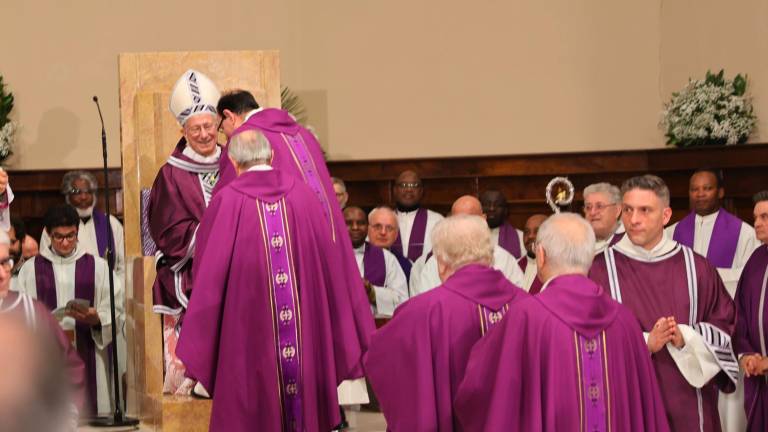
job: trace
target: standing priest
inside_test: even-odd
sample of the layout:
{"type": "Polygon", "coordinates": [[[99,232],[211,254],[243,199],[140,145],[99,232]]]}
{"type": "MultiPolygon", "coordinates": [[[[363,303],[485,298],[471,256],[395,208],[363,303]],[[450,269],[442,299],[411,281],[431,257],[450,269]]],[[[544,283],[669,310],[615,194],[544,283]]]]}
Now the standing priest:
{"type": "Polygon", "coordinates": [[[355,373],[365,347],[358,338],[356,327],[374,325],[367,301],[352,305],[346,291],[336,289],[337,279],[346,275],[336,255],[329,253],[332,232],[327,228],[327,220],[313,190],[296,177],[269,166],[273,155],[269,141],[260,132],[251,130],[234,135],[229,144],[229,156],[240,175],[217,193],[200,226],[195,261],[195,290],[187,311],[177,353],[186,366],[188,374],[198,380],[213,397],[210,430],[232,432],[258,430],[327,431],[340,422],[336,390],[342,379],[362,376],[355,373]],[[364,318],[368,323],[355,323],[364,318]]]}
{"type": "Polygon", "coordinates": [[[618,243],[596,256],[589,277],[610,290],[612,297],[633,311],[646,335],[647,343],[659,381],[671,429],[677,431],[719,431],[718,390],[732,391],[738,378],[738,366],[732,350],[731,339],[735,326],[735,307],[716,270],[704,257],[668,238],[663,228],[670,219],[669,190],[663,180],[653,175],[632,177],[622,185],[622,220],[627,233],[618,243]]]}

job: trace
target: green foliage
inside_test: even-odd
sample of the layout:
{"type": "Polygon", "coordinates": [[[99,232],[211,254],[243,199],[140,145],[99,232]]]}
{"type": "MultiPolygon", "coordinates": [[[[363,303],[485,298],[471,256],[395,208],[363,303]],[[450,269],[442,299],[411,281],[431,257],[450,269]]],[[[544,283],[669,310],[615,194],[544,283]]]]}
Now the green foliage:
{"type": "Polygon", "coordinates": [[[9,122],[9,116],[13,108],[14,104],[14,97],[12,93],[6,91],[5,82],[4,84],[2,75],[0,75],[0,128],[9,122]]]}
{"type": "Polygon", "coordinates": [[[293,115],[297,123],[306,126],[307,114],[306,109],[300,98],[287,87],[282,87],[281,92],[281,108],[293,115]]]}

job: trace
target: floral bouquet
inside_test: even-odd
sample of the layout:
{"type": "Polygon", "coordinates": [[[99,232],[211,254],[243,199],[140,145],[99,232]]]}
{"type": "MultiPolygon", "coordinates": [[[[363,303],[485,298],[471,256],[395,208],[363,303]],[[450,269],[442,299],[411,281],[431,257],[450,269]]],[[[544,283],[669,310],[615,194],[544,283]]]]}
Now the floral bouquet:
{"type": "Polygon", "coordinates": [[[661,125],[666,131],[667,144],[682,147],[709,145],[739,144],[746,142],[756,123],[750,98],[745,96],[747,84],[746,77],[739,74],[732,80],[725,79],[723,69],[716,75],[708,71],[704,80],[692,80],[679,92],[673,93],[671,101],[665,105],[661,125]]]}
{"type": "Polygon", "coordinates": [[[17,128],[17,124],[9,119],[9,116],[13,108],[14,100],[13,94],[6,91],[2,76],[0,76],[0,164],[6,161],[12,154],[12,145],[17,128]]]}

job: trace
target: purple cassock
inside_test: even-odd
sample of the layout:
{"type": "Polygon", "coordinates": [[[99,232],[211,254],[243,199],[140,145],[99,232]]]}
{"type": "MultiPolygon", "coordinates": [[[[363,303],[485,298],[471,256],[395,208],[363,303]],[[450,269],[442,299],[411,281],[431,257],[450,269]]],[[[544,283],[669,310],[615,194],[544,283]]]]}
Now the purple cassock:
{"type": "Polygon", "coordinates": [[[629,310],[611,299],[600,286],[582,275],[562,275],[551,280],[544,291],[515,304],[500,325],[474,347],[455,401],[455,411],[465,431],[583,431],[595,432],[616,431],[669,431],[663,404],[650,356],[637,321],[629,310]]]}
{"type": "MultiPolygon", "coordinates": [[[[768,246],[762,245],[754,251],[743,269],[736,293],[736,301],[738,318],[736,333],[734,339],[735,350],[737,354],[747,354],[756,353],[764,356],[768,355],[766,347],[768,343],[768,317],[766,317],[766,293],[768,282],[768,246]]],[[[768,431],[768,382],[765,376],[744,378],[745,395],[744,399],[749,431],[768,431]]]]}
{"type": "MultiPolygon", "coordinates": [[[[720,208],[713,229],[712,234],[707,252],[707,258],[715,267],[722,268],[731,268],[736,253],[742,222],[739,218],[720,208]]],[[[693,249],[694,242],[695,224],[695,212],[691,212],[676,225],[673,237],[674,240],[693,249]]]]}
{"type": "MultiPolygon", "coordinates": [[[[334,260],[338,262],[337,272],[333,282],[334,290],[345,293],[353,304],[368,303],[367,297],[355,258],[345,221],[337,200],[321,147],[313,134],[293,120],[287,112],[279,109],[267,108],[254,114],[236,130],[235,134],[249,130],[261,131],[269,141],[274,152],[272,167],[306,184],[311,190],[319,203],[326,229],[329,233],[329,242],[325,247],[325,253],[334,255],[334,260]]],[[[224,148],[219,162],[220,176],[214,195],[235,177],[235,172],[224,148]]],[[[367,340],[375,329],[374,322],[366,318],[355,321],[363,346],[367,347],[367,340]]],[[[355,374],[361,374],[363,369],[356,369],[355,374]]]]}
{"type": "Polygon", "coordinates": [[[735,329],[735,307],[716,270],[704,257],[693,252],[690,248],[678,244],[666,254],[646,261],[629,257],[615,247],[607,248],[603,253],[596,256],[590,271],[590,278],[605,287],[610,287],[611,297],[628,307],[636,316],[644,332],[649,332],[660,317],[674,316],[678,324],[685,324],[701,335],[707,349],[715,358],[722,370],[701,389],[697,389],[688,383],[681,373],[668,350],[664,348],[652,356],[671,428],[676,431],[700,430],[708,432],[721,430],[718,409],[718,389],[725,392],[732,392],[738,379],[738,365],[733,355],[730,336],[735,329]]]}
{"type": "Polygon", "coordinates": [[[499,227],[499,238],[498,242],[499,246],[506,250],[516,259],[520,259],[523,255],[524,250],[521,250],[521,241],[520,236],[516,228],[506,222],[499,227]]]}
{"type": "Polygon", "coordinates": [[[453,413],[452,404],[458,386],[463,376],[471,348],[489,329],[499,323],[507,310],[528,296],[522,289],[510,283],[502,273],[489,267],[473,264],[461,268],[441,285],[404,303],[396,310],[392,320],[375,333],[365,360],[366,373],[387,421],[388,429],[392,431],[445,431],[460,430],[453,413]]]}
{"type": "Polygon", "coordinates": [[[153,288],[154,310],[159,313],[180,314],[187,305],[192,283],[192,260],[196,230],[205,210],[218,174],[218,163],[204,164],[194,161],[182,153],[187,143],[183,137],[179,142],[166,163],[162,166],[153,183],[147,214],[151,236],[162,255],[158,260],[156,279],[153,288]]]}
{"type": "Polygon", "coordinates": [[[393,252],[407,257],[410,261],[415,262],[423,253],[423,246],[425,241],[426,231],[426,227],[428,219],[428,210],[424,208],[419,208],[414,216],[414,220],[407,244],[408,244],[408,250],[403,251],[401,233],[399,230],[396,240],[390,248],[393,252]]]}
{"type": "Polygon", "coordinates": [[[201,383],[213,396],[210,431],[327,431],[340,422],[336,387],[343,379],[362,376],[352,372],[360,363],[365,346],[355,321],[368,320],[367,326],[374,327],[373,318],[366,296],[356,303],[335,285],[343,270],[335,255],[327,253],[330,237],[326,220],[313,191],[293,176],[274,170],[246,172],[217,193],[200,224],[194,262],[195,285],[176,352],[187,368],[187,374],[201,383]]]}

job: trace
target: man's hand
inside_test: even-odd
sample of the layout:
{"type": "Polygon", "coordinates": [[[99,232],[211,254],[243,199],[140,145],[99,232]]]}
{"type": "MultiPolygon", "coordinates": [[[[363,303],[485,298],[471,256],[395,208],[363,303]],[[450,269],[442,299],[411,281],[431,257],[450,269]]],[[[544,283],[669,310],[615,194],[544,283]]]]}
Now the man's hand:
{"type": "Polygon", "coordinates": [[[685,341],[683,337],[682,333],[674,317],[668,317],[667,320],[668,325],[672,328],[673,332],[671,342],[676,348],[681,349],[685,346],[685,341]]]}
{"type": "Polygon", "coordinates": [[[757,371],[758,367],[757,367],[763,357],[759,354],[746,354],[748,355],[743,355],[739,362],[741,367],[744,371],[746,377],[758,375],[757,371]]]}
{"type": "Polygon", "coordinates": [[[676,327],[670,325],[667,317],[661,317],[654,325],[649,333],[647,345],[650,352],[652,353],[656,353],[662,349],[666,344],[671,341],[676,327]]]}
{"type": "Polygon", "coordinates": [[[364,279],[364,284],[366,291],[370,304],[375,306],[376,304],[376,297],[375,292],[373,288],[373,286],[370,281],[364,279]]]}
{"type": "Polygon", "coordinates": [[[67,309],[66,315],[67,315],[73,318],[77,321],[83,322],[93,327],[100,326],[101,324],[99,316],[95,308],[85,308],[79,305],[73,305],[67,309]]]}
{"type": "Polygon", "coordinates": [[[9,176],[7,172],[4,169],[0,168],[0,194],[4,194],[6,192],[9,181],[9,176]]]}

